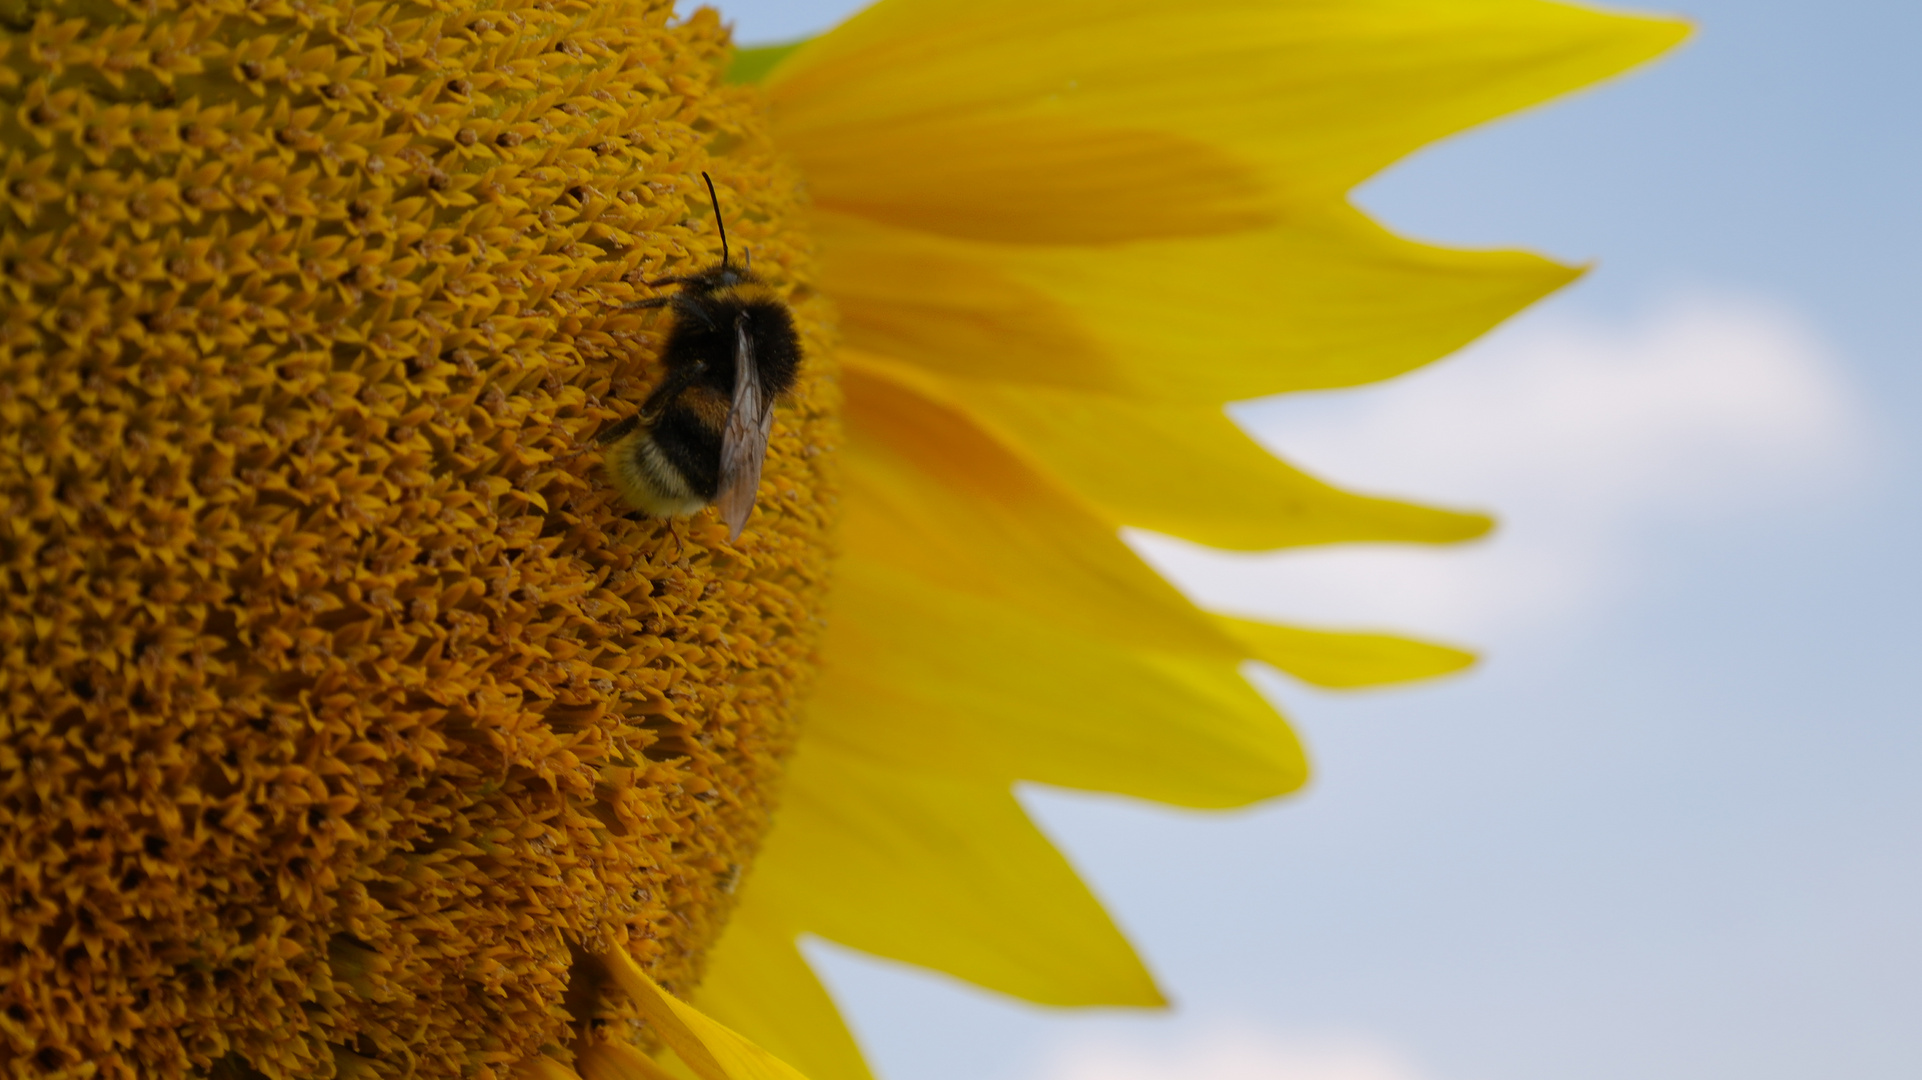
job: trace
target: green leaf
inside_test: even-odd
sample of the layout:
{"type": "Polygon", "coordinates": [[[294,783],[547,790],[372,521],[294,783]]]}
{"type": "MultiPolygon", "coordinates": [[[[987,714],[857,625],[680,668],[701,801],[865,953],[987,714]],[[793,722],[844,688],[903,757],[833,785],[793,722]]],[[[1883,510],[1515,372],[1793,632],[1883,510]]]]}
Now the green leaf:
{"type": "Polygon", "coordinates": [[[782,61],[790,54],[812,39],[803,39],[788,43],[737,49],[723,80],[730,84],[748,84],[761,82],[782,61]]]}

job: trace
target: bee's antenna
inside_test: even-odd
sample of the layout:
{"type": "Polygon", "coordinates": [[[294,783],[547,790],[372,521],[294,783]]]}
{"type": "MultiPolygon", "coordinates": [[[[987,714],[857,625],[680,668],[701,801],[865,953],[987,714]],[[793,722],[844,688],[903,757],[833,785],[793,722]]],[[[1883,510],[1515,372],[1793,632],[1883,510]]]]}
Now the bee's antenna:
{"type": "Polygon", "coordinates": [[[728,264],[728,245],[724,225],[718,203],[718,197],[711,179],[704,170],[701,174],[708,188],[722,245],[722,257],[721,265],[724,270],[728,264]]]}

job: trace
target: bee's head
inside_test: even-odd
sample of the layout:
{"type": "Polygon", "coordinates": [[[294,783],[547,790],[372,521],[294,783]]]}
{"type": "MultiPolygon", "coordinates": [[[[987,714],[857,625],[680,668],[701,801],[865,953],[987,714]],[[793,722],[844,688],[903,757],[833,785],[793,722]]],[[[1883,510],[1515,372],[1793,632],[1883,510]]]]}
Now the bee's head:
{"type": "Polygon", "coordinates": [[[730,263],[728,242],[713,182],[707,173],[703,171],[702,176],[708,188],[722,247],[721,263],[688,278],[677,279],[696,292],[711,293],[749,284],[759,284],[759,279],[751,272],[751,251],[744,251],[743,265],[736,267],[730,263]]]}
{"type": "Polygon", "coordinates": [[[744,251],[743,265],[739,267],[730,266],[725,260],[711,272],[717,287],[729,287],[758,280],[751,271],[751,251],[744,251]]]}

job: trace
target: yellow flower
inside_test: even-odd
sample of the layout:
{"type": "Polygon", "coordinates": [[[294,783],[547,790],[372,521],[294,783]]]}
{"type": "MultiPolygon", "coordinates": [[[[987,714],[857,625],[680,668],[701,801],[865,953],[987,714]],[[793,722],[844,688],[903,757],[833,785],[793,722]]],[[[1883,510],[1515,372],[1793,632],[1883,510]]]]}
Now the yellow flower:
{"type": "Polygon", "coordinates": [[[1045,1003],[1157,1003],[1160,995],[1110,921],[1009,795],[1017,779],[1230,807],[1298,787],[1307,769],[1286,726],[1237,673],[1254,656],[1321,685],[1359,686],[1452,671],[1464,653],[1387,637],[1268,626],[1198,613],[1118,542],[1124,524],[1242,550],[1353,540],[1457,541],[1487,521],[1334,491],[1267,457],[1226,420],[1222,401],[1383,378],[1438,357],[1573,275],[1526,254],[1445,252],[1389,237],[1344,203],[1352,184],[1428,140],[1620,70],[1677,40],[1679,27],[1524,0],[1363,0],[1170,4],[1100,0],[890,0],[781,60],[762,88],[722,85],[727,35],[711,11],[675,22],[665,0],[219,0],[190,4],[53,0],[1,18],[0,568],[0,1059],[14,1076],[654,1076],[663,1043],[706,1080],[791,1075],[767,1050],[823,1080],[860,1078],[865,1067],[793,943],[809,932],[1045,1003]],[[709,514],[675,528],[630,519],[602,480],[596,439],[655,385],[666,314],[618,306],[719,256],[699,172],[715,174],[733,235],[795,311],[809,354],[801,386],[779,410],[756,515],[738,545],[709,514]]]}

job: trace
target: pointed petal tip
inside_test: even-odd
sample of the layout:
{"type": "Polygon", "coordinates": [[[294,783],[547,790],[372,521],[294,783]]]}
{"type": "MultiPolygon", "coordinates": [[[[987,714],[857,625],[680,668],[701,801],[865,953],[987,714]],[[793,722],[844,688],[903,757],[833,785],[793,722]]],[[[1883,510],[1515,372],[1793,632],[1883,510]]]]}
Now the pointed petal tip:
{"type": "Polygon", "coordinates": [[[1171,1010],[1174,1006],[1174,1002],[1151,978],[1147,990],[1142,1000],[1130,1003],[1136,1007],[1155,1010],[1171,1010]]]}
{"type": "Polygon", "coordinates": [[[1217,614],[1217,623],[1259,661],[1317,688],[1333,690],[1354,690],[1430,679],[1456,674],[1473,666],[1478,660],[1474,653],[1449,645],[1384,633],[1309,629],[1217,614]]]}
{"type": "Polygon", "coordinates": [[[1498,520],[1490,514],[1475,512],[1459,513],[1461,531],[1446,542],[1465,542],[1483,538],[1493,533],[1498,525],[1498,520]]]}
{"type": "Polygon", "coordinates": [[[1608,36],[1614,38],[1619,45],[1617,72],[1626,71],[1652,60],[1676,48],[1694,35],[1697,25],[1694,20],[1678,15],[1607,11],[1591,9],[1591,13],[1607,20],[1609,28],[1608,36]]]}
{"type": "Polygon", "coordinates": [[[1638,17],[1651,41],[1660,43],[1660,50],[1665,51],[1681,44],[1694,37],[1698,29],[1697,21],[1686,16],[1662,14],[1658,15],[1643,15],[1638,17]]]}

